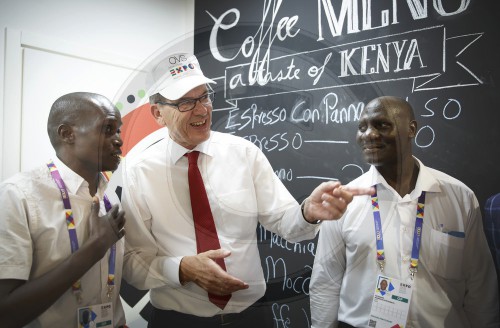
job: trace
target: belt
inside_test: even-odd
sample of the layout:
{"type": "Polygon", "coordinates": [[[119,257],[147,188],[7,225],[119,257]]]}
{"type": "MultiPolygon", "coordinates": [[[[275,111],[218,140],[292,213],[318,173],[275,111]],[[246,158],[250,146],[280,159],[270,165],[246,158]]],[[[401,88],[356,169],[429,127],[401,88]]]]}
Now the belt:
{"type": "Polygon", "coordinates": [[[250,315],[248,312],[248,308],[240,313],[234,313],[218,314],[211,317],[201,317],[189,314],[178,312],[171,310],[164,310],[153,308],[151,319],[151,327],[160,327],[160,324],[167,322],[174,324],[179,323],[189,322],[200,327],[203,327],[203,325],[227,325],[232,324],[239,321],[240,322],[244,321],[245,316],[250,315]]]}
{"type": "Polygon", "coordinates": [[[229,313],[225,314],[220,314],[213,317],[211,317],[215,319],[218,320],[220,320],[220,325],[229,324],[239,320],[243,317],[243,314],[241,313],[229,313]]]}

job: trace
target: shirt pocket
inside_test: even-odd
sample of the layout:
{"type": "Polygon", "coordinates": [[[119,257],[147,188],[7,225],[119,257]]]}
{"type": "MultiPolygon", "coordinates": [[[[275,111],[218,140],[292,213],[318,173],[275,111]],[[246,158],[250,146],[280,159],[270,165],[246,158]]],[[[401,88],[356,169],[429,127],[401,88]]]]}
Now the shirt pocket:
{"type": "Polygon", "coordinates": [[[457,280],[462,278],[463,255],[465,239],[458,237],[432,229],[431,231],[430,248],[430,253],[429,270],[433,273],[443,278],[457,280]]]}

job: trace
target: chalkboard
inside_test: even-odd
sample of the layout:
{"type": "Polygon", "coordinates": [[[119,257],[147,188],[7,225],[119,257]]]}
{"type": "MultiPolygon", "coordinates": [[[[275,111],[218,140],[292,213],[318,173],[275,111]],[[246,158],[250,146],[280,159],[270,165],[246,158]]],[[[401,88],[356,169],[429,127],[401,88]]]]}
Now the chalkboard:
{"type": "MultiPolygon", "coordinates": [[[[406,99],[414,106],[419,128],[414,144],[414,154],[427,165],[445,172],[461,180],[475,191],[481,206],[490,195],[499,192],[500,178],[498,163],[500,152],[500,91],[499,84],[500,18],[497,1],[461,0],[409,0],[405,1],[337,0],[302,1],[296,0],[259,0],[249,1],[220,0],[216,1],[195,1],[195,50],[205,74],[217,81],[213,117],[213,130],[239,135],[258,145],[269,159],[276,173],[298,201],[302,201],[320,182],[339,179],[346,184],[368,169],[355,142],[358,117],[367,102],[380,95],[395,95],[406,99]]],[[[268,281],[267,301],[272,308],[276,327],[310,327],[308,286],[317,240],[290,243],[258,227],[258,232],[263,269],[268,281]]]]}

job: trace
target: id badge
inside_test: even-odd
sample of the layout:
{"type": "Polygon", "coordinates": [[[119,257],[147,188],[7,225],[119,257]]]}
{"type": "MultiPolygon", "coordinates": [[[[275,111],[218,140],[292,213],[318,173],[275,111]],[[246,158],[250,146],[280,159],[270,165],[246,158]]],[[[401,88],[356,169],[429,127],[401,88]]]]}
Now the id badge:
{"type": "Polygon", "coordinates": [[[103,328],[114,328],[113,321],[113,306],[111,302],[110,303],[106,303],[94,305],[78,308],[77,312],[78,324],[77,328],[92,328],[96,327],[103,328]]]}
{"type": "Polygon", "coordinates": [[[385,328],[390,328],[395,327],[404,328],[406,325],[412,293],[412,284],[382,275],[378,275],[375,287],[369,321],[368,324],[369,327],[385,328]]]}

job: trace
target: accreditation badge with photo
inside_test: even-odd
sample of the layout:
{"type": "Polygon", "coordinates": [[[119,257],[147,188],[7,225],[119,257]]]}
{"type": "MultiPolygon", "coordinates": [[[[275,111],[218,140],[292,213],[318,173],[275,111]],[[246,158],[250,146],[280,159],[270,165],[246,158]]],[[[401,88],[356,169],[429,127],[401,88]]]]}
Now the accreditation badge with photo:
{"type": "Polygon", "coordinates": [[[385,328],[405,328],[408,316],[413,287],[411,283],[404,282],[384,275],[379,275],[377,276],[368,326],[370,327],[385,328]]]}
{"type": "Polygon", "coordinates": [[[85,307],[78,308],[77,313],[78,323],[77,328],[92,328],[96,327],[103,328],[113,328],[113,306],[111,302],[107,303],[93,305],[85,307]]]}

